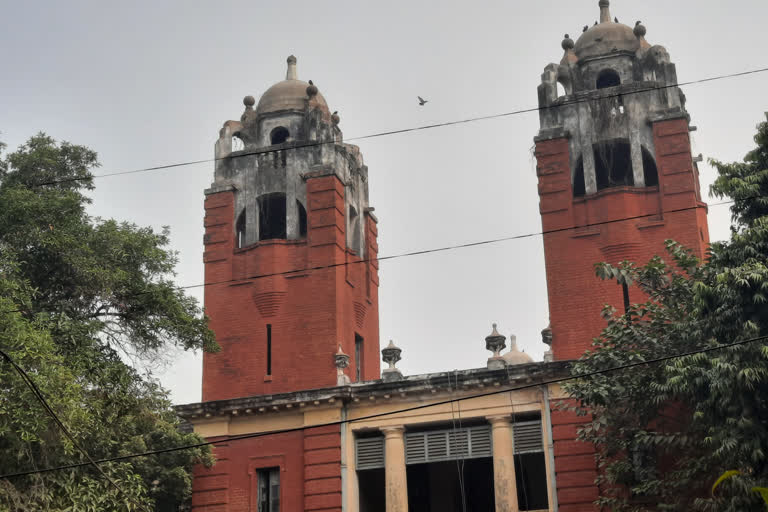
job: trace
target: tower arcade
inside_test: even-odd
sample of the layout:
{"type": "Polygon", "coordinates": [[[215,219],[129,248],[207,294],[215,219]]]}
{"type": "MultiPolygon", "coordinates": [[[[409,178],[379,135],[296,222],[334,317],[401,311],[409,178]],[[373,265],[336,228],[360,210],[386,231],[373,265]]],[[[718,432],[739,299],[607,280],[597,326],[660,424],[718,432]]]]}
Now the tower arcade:
{"type": "Polygon", "coordinates": [[[334,355],[340,347],[352,357],[351,381],[379,379],[378,298],[376,219],[368,203],[368,174],[358,147],[344,143],[337,113],[332,113],[316,85],[298,80],[295,56],[288,57],[286,79],[271,86],[257,102],[251,95],[244,98],[245,109],[239,121],[225,121],[215,146],[215,180],[205,194],[205,308],[221,348],[220,353],[203,355],[203,400],[207,401],[336,386],[334,355]]]}
{"type": "Polygon", "coordinates": [[[608,0],[599,0],[600,22],[585,29],[575,42],[567,34],[562,42],[564,53],[561,63],[547,65],[538,88],[541,127],[535,139],[541,215],[542,219],[550,315],[552,353],[556,360],[579,358],[606,324],[600,315],[602,304],[622,304],[622,289],[615,283],[598,281],[592,265],[604,261],[615,264],[626,259],[642,265],[655,255],[665,256],[664,241],[670,238],[694,250],[699,257],[704,256],[709,239],[705,203],[701,201],[697,167],[691,155],[689,116],[685,107],[685,96],[677,86],[676,70],[665,48],[645,41],[646,29],[638,20],[633,29],[612,19],[608,0]]]}

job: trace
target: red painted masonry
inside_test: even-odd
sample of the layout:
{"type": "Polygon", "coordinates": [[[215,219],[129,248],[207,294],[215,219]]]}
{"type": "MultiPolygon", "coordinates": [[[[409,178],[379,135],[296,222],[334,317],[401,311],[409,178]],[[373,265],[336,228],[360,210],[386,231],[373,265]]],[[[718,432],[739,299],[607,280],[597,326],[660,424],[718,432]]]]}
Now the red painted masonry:
{"type": "MultiPolygon", "coordinates": [[[[646,188],[622,187],[603,190],[592,196],[574,198],[571,184],[569,146],[566,137],[538,142],[536,148],[539,182],[540,207],[543,231],[563,230],[543,235],[552,336],[552,349],[555,360],[577,359],[590,347],[592,338],[598,336],[606,324],[600,313],[604,303],[621,309],[623,300],[621,287],[614,282],[600,280],[595,276],[594,264],[605,261],[614,264],[626,259],[642,265],[655,255],[667,258],[664,243],[669,238],[693,250],[698,257],[705,257],[709,239],[705,205],[700,198],[698,175],[692,161],[687,119],[658,121],[653,124],[655,155],[659,176],[659,186],[646,188]],[[634,220],[611,222],[625,217],[641,217],[634,220]]],[[[552,412],[552,423],[558,503],[560,512],[596,511],[592,502],[598,497],[598,488],[593,484],[596,474],[593,447],[575,440],[577,429],[585,420],[555,408],[552,412]]],[[[639,291],[630,290],[630,300],[637,303],[643,299],[639,291]]]]}
{"type": "MultiPolygon", "coordinates": [[[[346,247],[344,186],[335,175],[307,178],[308,227],[306,240],[267,240],[246,248],[236,249],[234,219],[234,191],[225,191],[208,195],[205,202],[205,281],[212,284],[205,289],[205,308],[222,351],[203,355],[203,401],[209,401],[335,386],[337,377],[333,359],[339,345],[352,358],[348,376],[355,381],[355,335],[363,337],[361,380],[374,380],[380,377],[378,298],[377,224],[374,217],[366,213],[366,261],[346,247]],[[271,326],[271,374],[267,374],[267,325],[271,326]],[[299,270],[314,269],[250,280],[254,276],[299,270]]],[[[258,469],[280,468],[280,510],[341,512],[341,427],[335,426],[238,441],[236,448],[225,444],[216,447],[217,464],[211,469],[195,468],[192,509],[201,512],[242,512],[256,510],[258,469]]]]}
{"type": "Polygon", "coordinates": [[[222,351],[204,354],[202,401],[215,400],[334,386],[336,382],[334,355],[340,345],[352,358],[349,376],[355,380],[355,335],[363,336],[362,380],[379,379],[378,298],[377,226],[374,219],[366,214],[366,262],[345,247],[344,186],[335,175],[311,178],[307,180],[308,236],[301,240],[269,240],[241,249],[235,249],[234,192],[226,191],[209,195],[205,202],[205,283],[226,282],[207,286],[205,292],[205,308],[222,351]],[[267,375],[267,324],[271,325],[272,351],[272,373],[267,375]],[[327,266],[331,267],[255,279],[249,277],[327,266]]]}

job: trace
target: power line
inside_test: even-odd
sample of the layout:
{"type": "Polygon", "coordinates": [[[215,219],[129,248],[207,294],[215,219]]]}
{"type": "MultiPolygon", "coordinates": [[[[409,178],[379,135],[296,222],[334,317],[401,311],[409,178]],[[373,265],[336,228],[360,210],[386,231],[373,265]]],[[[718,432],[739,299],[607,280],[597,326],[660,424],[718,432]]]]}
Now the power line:
{"type": "Polygon", "coordinates": [[[594,227],[626,221],[635,220],[667,214],[680,212],[713,206],[720,206],[734,203],[734,199],[706,205],[699,205],[668,210],[660,212],[632,216],[580,225],[528,233],[478,241],[408,252],[373,258],[365,258],[355,261],[348,261],[324,265],[256,275],[248,277],[181,286],[178,289],[188,289],[232,283],[240,283],[256,279],[286,275],[326,269],[377,261],[383,261],[434,253],[493,244],[508,241],[524,239],[578,229],[594,227]]]}
{"type": "Polygon", "coordinates": [[[18,366],[8,354],[0,349],[0,354],[16,371],[42,405],[46,412],[54,421],[60,429],[73,445],[88,461],[85,465],[92,465],[109,483],[114,488],[129,501],[133,502],[139,509],[149,512],[147,508],[127,494],[101,467],[88,453],[77,441],[50,406],[40,390],[25,370],[18,366]]]}
{"type": "MultiPolygon", "coordinates": [[[[174,452],[248,439],[302,431],[363,421],[449,404],[466,400],[491,396],[574,380],[582,379],[604,374],[662,362],[721,350],[749,344],[760,341],[768,340],[767,335],[715,346],[616,366],[575,375],[556,378],[534,383],[461,397],[384,412],[363,416],[356,418],[298,427],[231,436],[226,439],[222,439],[169,448],[161,449],[126,455],[96,460],[95,464],[127,460],[135,458],[174,452]]],[[[0,478],[10,478],[87,466],[90,463],[77,463],[54,467],[0,475],[0,478]]]]}
{"type": "Polygon", "coordinates": [[[558,108],[565,106],[589,102],[598,99],[605,99],[628,96],[643,93],[734,78],[767,72],[768,67],[763,67],[740,72],[719,75],[678,83],[648,87],[626,92],[607,94],[598,98],[575,98],[571,100],[566,100],[554,105],[525,108],[501,113],[406,128],[380,132],[349,138],[342,141],[335,140],[298,142],[289,143],[278,148],[271,146],[267,148],[248,151],[243,151],[223,157],[193,160],[130,170],[107,173],[85,177],[74,177],[37,183],[31,186],[45,186],[93,179],[148,172],[213,162],[229,159],[325,145],[341,142],[350,142],[451,126],[501,118],[558,108]]]}

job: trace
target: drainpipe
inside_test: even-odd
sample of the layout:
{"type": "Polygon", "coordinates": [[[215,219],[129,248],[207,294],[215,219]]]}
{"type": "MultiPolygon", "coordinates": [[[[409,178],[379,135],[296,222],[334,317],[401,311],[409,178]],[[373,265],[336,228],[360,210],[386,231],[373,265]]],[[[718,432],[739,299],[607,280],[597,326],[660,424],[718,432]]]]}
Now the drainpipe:
{"type": "Polygon", "coordinates": [[[549,477],[551,481],[552,495],[552,506],[551,510],[554,512],[558,511],[556,476],[555,462],[553,444],[553,435],[551,419],[551,414],[548,388],[546,385],[542,387],[542,393],[544,405],[544,420],[548,435],[548,444],[547,449],[551,471],[549,477]]]}
{"type": "Polygon", "coordinates": [[[340,428],[341,458],[341,484],[342,512],[347,512],[347,505],[348,493],[346,488],[347,482],[347,448],[346,444],[347,432],[347,426],[346,422],[347,418],[347,403],[342,403],[340,414],[341,423],[340,428]]]}

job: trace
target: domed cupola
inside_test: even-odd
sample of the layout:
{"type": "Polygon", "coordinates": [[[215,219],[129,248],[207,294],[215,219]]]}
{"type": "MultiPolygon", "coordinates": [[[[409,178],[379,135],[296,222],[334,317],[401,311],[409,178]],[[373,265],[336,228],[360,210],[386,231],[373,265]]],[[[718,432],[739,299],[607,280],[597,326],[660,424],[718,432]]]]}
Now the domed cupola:
{"type": "Polygon", "coordinates": [[[236,190],[235,211],[237,246],[244,247],[268,240],[301,240],[307,237],[307,217],[306,176],[313,172],[336,173],[347,183],[348,189],[344,199],[347,205],[346,219],[353,219],[347,231],[349,247],[359,254],[364,253],[362,215],[368,206],[367,171],[358,148],[344,143],[338,112],[332,112],[318,86],[311,80],[306,82],[298,79],[297,58],[292,55],[287,58],[286,78],[268,88],[257,102],[253,96],[246,96],[243,101],[245,107],[239,121],[226,121],[220,131],[215,150],[216,162],[215,186],[233,186],[236,190]]]}
{"type": "Polygon", "coordinates": [[[684,96],[675,86],[677,80],[676,71],[664,46],[652,46],[645,39],[646,27],[637,21],[633,29],[611,16],[609,0],[599,0],[600,22],[584,26],[581,36],[575,42],[567,35],[561,44],[565,54],[559,63],[546,66],[538,90],[540,107],[541,137],[559,136],[567,132],[572,156],[571,169],[574,197],[590,196],[608,188],[623,187],[644,188],[658,186],[657,168],[653,155],[655,151],[648,113],[685,115],[684,96]]]}
{"type": "Polygon", "coordinates": [[[582,33],[575,44],[574,53],[581,60],[597,57],[602,57],[613,52],[636,52],[639,46],[638,40],[630,27],[618,22],[616,18],[612,19],[609,8],[609,0],[601,0],[600,5],[600,22],[582,33]]]}

